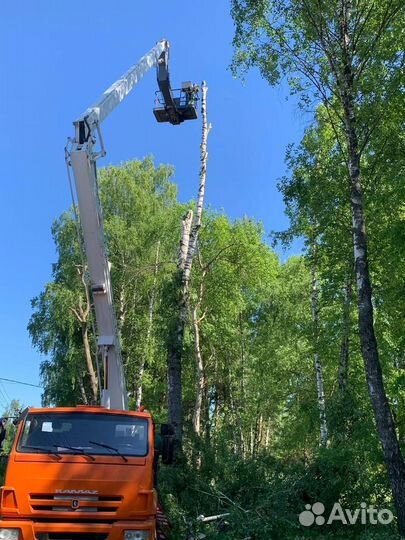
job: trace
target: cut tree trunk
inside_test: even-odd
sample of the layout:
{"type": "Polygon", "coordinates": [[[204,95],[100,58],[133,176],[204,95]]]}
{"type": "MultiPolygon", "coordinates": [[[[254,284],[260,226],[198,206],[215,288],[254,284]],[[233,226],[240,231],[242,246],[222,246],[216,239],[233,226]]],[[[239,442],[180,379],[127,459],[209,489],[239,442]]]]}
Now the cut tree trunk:
{"type": "Polygon", "coordinates": [[[183,341],[189,303],[189,289],[193,259],[196,251],[199,230],[201,226],[205,191],[208,154],[207,149],[207,140],[210,129],[207,121],[206,98],[208,88],[203,80],[201,88],[202,93],[201,102],[202,128],[202,135],[200,147],[200,162],[199,185],[195,216],[190,230],[192,214],[188,213],[183,220],[183,230],[179,258],[179,266],[176,279],[179,292],[177,315],[176,315],[169,345],[168,358],[168,402],[169,422],[173,425],[175,440],[178,448],[181,448],[182,432],[182,357],[183,341]]]}
{"type": "Polygon", "coordinates": [[[193,218],[193,212],[190,208],[182,219],[182,232],[179,252],[178,267],[183,272],[186,261],[189,248],[191,230],[193,218]]]}
{"type": "Polygon", "coordinates": [[[206,98],[208,89],[204,80],[201,86],[202,95],[201,100],[202,134],[200,148],[200,162],[199,183],[199,187],[196,208],[196,213],[194,218],[190,236],[186,258],[185,259],[183,277],[183,283],[189,284],[190,280],[192,265],[196,250],[199,231],[201,227],[205,192],[206,186],[206,176],[208,156],[207,145],[208,136],[212,126],[208,124],[206,104],[206,98]]]}

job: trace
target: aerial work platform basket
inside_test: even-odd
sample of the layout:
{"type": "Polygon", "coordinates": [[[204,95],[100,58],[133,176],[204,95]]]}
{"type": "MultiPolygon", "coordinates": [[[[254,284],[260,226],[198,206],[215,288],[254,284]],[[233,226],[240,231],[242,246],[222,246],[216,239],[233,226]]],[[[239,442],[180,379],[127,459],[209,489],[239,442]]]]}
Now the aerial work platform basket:
{"type": "Polygon", "coordinates": [[[155,96],[155,106],[153,110],[155,117],[158,122],[169,122],[172,124],[179,124],[186,120],[192,120],[197,119],[197,103],[199,99],[199,90],[198,86],[187,82],[182,84],[182,88],[178,89],[172,89],[164,91],[156,91],[155,96]]]}

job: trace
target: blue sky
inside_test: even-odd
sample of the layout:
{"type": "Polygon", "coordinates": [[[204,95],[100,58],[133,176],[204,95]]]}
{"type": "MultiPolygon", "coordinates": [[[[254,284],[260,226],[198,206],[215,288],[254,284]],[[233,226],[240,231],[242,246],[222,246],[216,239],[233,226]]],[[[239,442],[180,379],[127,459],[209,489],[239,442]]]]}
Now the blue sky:
{"type": "MultiPolygon", "coordinates": [[[[277,179],[285,173],[284,156],[287,143],[299,141],[308,119],[299,113],[293,100],[286,101],[285,86],[272,89],[254,72],[248,75],[245,85],[233,79],[228,68],[232,55],[233,24],[229,14],[229,0],[160,1],[108,0],[65,1],[45,0],[18,0],[3,3],[0,24],[1,81],[0,86],[0,166],[2,189],[0,214],[3,251],[0,280],[1,377],[16,379],[38,384],[41,356],[32,348],[26,328],[31,312],[30,299],[39,293],[51,275],[51,266],[56,257],[50,233],[51,223],[70,203],[63,151],[67,136],[72,135],[72,121],[101,95],[104,90],[163,37],[171,41],[171,78],[174,88],[186,79],[198,83],[205,79],[208,85],[208,115],[213,128],[209,138],[209,156],[206,203],[217,209],[222,209],[232,218],[247,216],[263,221],[266,231],[283,229],[288,225],[283,209],[281,197],[276,188],[277,179]]],[[[156,83],[153,69],[127,99],[104,123],[102,129],[108,156],[98,165],[114,164],[152,154],[157,162],[175,165],[180,200],[187,200],[195,195],[198,181],[200,122],[189,122],[179,126],[156,124],[152,112],[156,83]]],[[[0,411],[10,398],[16,398],[26,405],[40,405],[40,389],[0,382],[0,411]]]]}

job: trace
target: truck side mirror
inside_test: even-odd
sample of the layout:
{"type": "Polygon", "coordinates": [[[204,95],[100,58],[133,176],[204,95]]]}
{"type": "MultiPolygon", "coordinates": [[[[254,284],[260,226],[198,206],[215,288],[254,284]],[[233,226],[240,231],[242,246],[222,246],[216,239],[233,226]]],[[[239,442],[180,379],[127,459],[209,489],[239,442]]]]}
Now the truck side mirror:
{"type": "Polygon", "coordinates": [[[3,443],[5,439],[7,432],[5,426],[5,421],[2,419],[0,419],[0,450],[2,450],[3,443]]]}
{"type": "Polygon", "coordinates": [[[161,427],[162,449],[162,460],[163,464],[169,465],[173,463],[174,459],[174,430],[172,425],[168,424],[162,424],[161,427]]]}

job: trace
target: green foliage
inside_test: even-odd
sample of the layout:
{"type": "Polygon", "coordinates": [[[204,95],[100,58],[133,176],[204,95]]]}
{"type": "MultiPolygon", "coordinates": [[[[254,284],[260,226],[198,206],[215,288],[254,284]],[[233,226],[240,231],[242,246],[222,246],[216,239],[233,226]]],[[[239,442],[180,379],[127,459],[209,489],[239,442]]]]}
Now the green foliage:
{"type": "MultiPolygon", "coordinates": [[[[230,221],[225,215],[206,210],[191,280],[190,302],[193,307],[203,291],[199,307],[201,351],[205,375],[201,434],[196,437],[191,428],[196,390],[194,339],[189,320],[186,329],[183,360],[183,404],[185,416],[184,454],[175,468],[162,467],[159,494],[173,524],[172,537],[177,539],[191,532],[206,534],[208,539],[268,539],[343,538],[339,527],[319,530],[301,528],[297,517],[306,504],[321,500],[328,509],[338,500],[348,508],[356,508],[362,501],[388,508],[391,504],[380,448],[375,433],[356,336],[353,298],[350,305],[349,383],[343,393],[337,384],[343,313],[343,285],[352,265],[349,244],[350,229],[346,193],[342,181],[343,169],[322,109],[318,112],[318,123],[310,129],[298,149],[291,149],[287,158],[293,174],[280,182],[292,223],[286,237],[299,234],[309,238],[316,226],[320,291],[320,352],[323,363],[330,444],[328,449],[319,449],[319,416],[313,360],[313,329],[311,313],[311,256],[293,257],[283,264],[265,242],[263,227],[249,219],[230,221]],[[226,522],[203,525],[197,521],[197,516],[229,513],[226,522]]],[[[167,346],[176,305],[176,267],[181,221],[187,206],[178,203],[169,167],[155,167],[150,159],[103,170],[99,179],[113,285],[131,404],[134,408],[142,367],[143,402],[159,422],[167,419],[166,363],[167,346]],[[150,310],[152,294],[154,298],[152,320],[150,310]],[[159,243],[159,259],[156,273],[156,256],[159,243]]],[[[58,253],[53,279],[34,301],[29,329],[34,343],[46,356],[42,366],[45,404],[70,404],[80,402],[84,393],[90,393],[89,378],[85,365],[80,324],[73,311],[81,304],[86,306],[81,257],[72,215],[65,213],[52,228],[58,253]]],[[[396,317],[402,303],[388,287],[381,287],[377,325],[385,339],[387,388],[400,417],[404,414],[402,373],[394,366],[401,327],[396,317]]],[[[388,527],[371,531],[370,538],[396,538],[388,527]]],[[[361,527],[350,528],[350,538],[368,539],[361,527]]],[[[92,348],[95,342],[90,318],[89,331],[92,348]]]]}
{"type": "Polygon", "coordinates": [[[237,460],[218,446],[214,457],[211,449],[205,448],[203,466],[198,473],[185,462],[173,469],[165,468],[161,471],[160,492],[163,504],[174,526],[171,538],[182,538],[188,533],[203,533],[211,540],[241,540],[247,537],[256,540],[267,538],[274,540],[295,540],[307,538],[342,539],[350,538],[361,540],[368,538],[397,540],[394,527],[376,526],[368,529],[367,534],[361,525],[342,527],[334,525],[308,529],[299,525],[298,516],[308,504],[323,500],[328,515],[335,502],[340,502],[343,508],[356,509],[365,500],[377,506],[390,507],[383,495],[388,490],[384,470],[380,467],[370,477],[369,470],[350,448],[331,450],[317,450],[310,456],[281,459],[268,452],[259,453],[255,458],[237,460]],[[213,524],[201,524],[197,518],[201,515],[209,516],[230,513],[225,519],[213,524]],[[376,497],[376,492],[381,493],[381,497],[376,497]],[[353,492],[354,485],[359,487],[353,492]]]}
{"type": "Polygon", "coordinates": [[[14,423],[14,421],[20,414],[23,408],[17,400],[12,400],[9,405],[5,408],[1,417],[4,426],[6,430],[6,436],[3,442],[0,457],[0,485],[3,485],[5,476],[8,459],[8,456],[12,447],[17,431],[17,427],[14,423]]]}
{"type": "Polygon", "coordinates": [[[2,453],[9,454],[10,451],[13,444],[17,429],[16,425],[14,424],[14,420],[19,417],[20,413],[25,408],[21,406],[19,400],[12,400],[7,408],[3,412],[2,418],[4,419],[4,423],[6,430],[6,436],[2,446],[2,453]]]}

